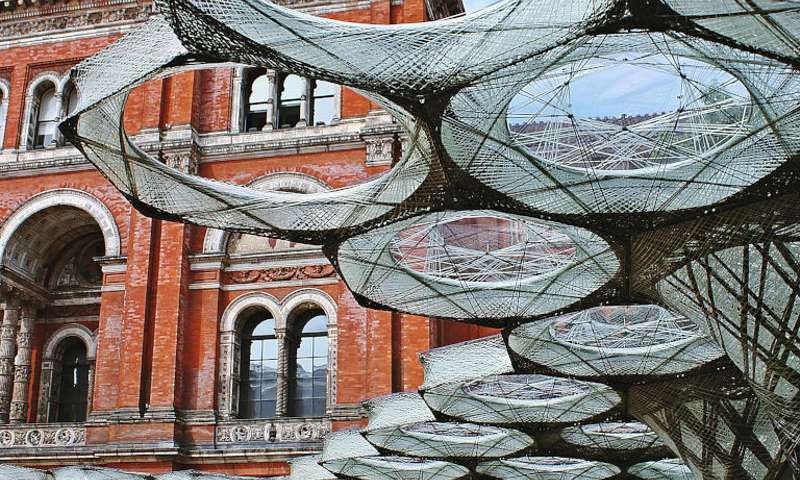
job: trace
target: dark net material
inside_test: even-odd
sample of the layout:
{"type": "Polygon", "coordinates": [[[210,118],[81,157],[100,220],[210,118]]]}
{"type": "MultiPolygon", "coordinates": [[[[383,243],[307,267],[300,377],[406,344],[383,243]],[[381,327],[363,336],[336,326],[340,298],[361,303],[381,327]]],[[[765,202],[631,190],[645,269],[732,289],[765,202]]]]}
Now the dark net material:
{"type": "Polygon", "coordinates": [[[421,391],[368,401],[369,425],[361,432],[327,442],[322,457],[295,462],[293,478],[458,478],[463,470],[496,478],[630,478],[788,479],[800,436],[800,349],[797,299],[800,282],[800,74],[800,2],[786,0],[507,0],[473,14],[418,25],[358,25],[310,16],[260,0],[160,0],[157,14],[139,29],[73,68],[72,75],[81,96],[77,111],[60,126],[65,135],[139,209],[155,217],[321,245],[361,305],[505,328],[502,336],[436,350],[422,356],[427,379],[421,391]],[[134,146],[125,134],[122,119],[127,94],[143,81],[190,68],[208,68],[231,63],[273,68],[350,86],[384,106],[409,137],[408,147],[387,173],[361,184],[315,194],[261,191],[176,171],[134,146]],[[643,79],[661,79],[621,95],[618,88],[643,79]],[[339,454],[335,442],[361,444],[339,454]]]}

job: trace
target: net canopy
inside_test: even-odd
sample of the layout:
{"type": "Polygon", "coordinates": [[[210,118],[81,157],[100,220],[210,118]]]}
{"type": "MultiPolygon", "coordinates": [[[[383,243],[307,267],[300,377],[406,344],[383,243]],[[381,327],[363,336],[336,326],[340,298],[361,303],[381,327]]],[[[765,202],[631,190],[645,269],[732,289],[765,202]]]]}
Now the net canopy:
{"type": "MultiPolygon", "coordinates": [[[[363,25],[311,16],[261,0],[158,0],[158,15],[71,71],[81,102],[60,127],[64,134],[137,208],[154,217],[320,245],[360,305],[505,328],[501,336],[430,352],[422,357],[426,375],[423,390],[368,401],[369,424],[359,434],[373,446],[331,461],[352,464],[354,474],[384,479],[393,470],[445,478],[466,468],[499,478],[600,478],[610,478],[624,471],[640,478],[683,478],[688,467],[698,479],[784,479],[800,437],[800,356],[797,301],[800,278],[800,74],[800,2],[789,0],[508,0],[471,14],[417,25],[363,25]],[[258,190],[177,171],[137,147],[127,136],[122,121],[127,94],[144,81],[188,69],[224,66],[232,63],[271,68],[350,86],[387,110],[409,138],[409,146],[386,173],[357,185],[308,195],[258,190]],[[683,463],[666,462],[643,444],[655,434],[683,463]],[[609,459],[589,458],[594,447],[609,459]]],[[[311,459],[295,465],[299,475],[323,479],[328,471],[311,459]]]]}

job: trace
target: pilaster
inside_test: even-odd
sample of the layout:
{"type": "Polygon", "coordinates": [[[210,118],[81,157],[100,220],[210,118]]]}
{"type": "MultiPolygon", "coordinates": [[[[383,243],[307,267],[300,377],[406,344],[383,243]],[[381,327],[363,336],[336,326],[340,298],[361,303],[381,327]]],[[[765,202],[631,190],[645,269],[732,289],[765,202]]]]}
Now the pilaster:
{"type": "Polygon", "coordinates": [[[32,354],[31,337],[36,316],[36,309],[31,305],[22,306],[19,322],[19,329],[16,336],[16,343],[17,349],[14,370],[14,381],[10,415],[10,423],[23,423],[27,421],[29,404],[28,397],[31,373],[31,360],[32,354]]]}
{"type": "Polygon", "coordinates": [[[0,423],[8,423],[9,419],[10,407],[14,381],[14,361],[16,353],[16,331],[19,320],[20,310],[20,303],[18,298],[12,292],[4,300],[0,307],[3,311],[3,319],[0,325],[0,423]]]}

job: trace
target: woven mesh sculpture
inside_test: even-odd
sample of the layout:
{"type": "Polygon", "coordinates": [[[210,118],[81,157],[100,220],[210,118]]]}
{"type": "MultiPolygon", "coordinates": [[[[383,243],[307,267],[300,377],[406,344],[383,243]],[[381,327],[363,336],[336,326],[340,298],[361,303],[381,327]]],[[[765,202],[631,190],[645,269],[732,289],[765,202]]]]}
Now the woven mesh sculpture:
{"type": "MultiPolygon", "coordinates": [[[[74,68],[71,74],[81,95],[77,111],[60,126],[65,136],[138,208],[151,216],[320,245],[356,298],[364,306],[505,327],[503,336],[424,355],[426,378],[421,394],[398,395],[369,402],[370,424],[362,433],[379,453],[346,458],[355,478],[385,478],[390,467],[428,477],[455,475],[450,461],[497,478],[610,478],[624,471],[634,478],[686,478],[688,468],[698,478],[755,479],[788,476],[790,459],[800,439],[800,368],[798,331],[800,138],[800,3],[790,0],[507,0],[472,15],[413,25],[357,25],[305,15],[261,0],[160,0],[157,15],[140,28],[74,68]],[[410,137],[409,148],[386,174],[359,185],[312,195],[260,191],[175,171],[136,147],[126,136],[122,120],[127,93],[146,80],[185,69],[223,66],[232,62],[274,68],[350,86],[383,106],[410,137]],[[644,94],[631,100],[640,107],[621,117],[592,117],[590,104],[616,86],[607,75],[615,70],[633,78],[645,71],[672,81],[670,89],[650,95],[664,101],[656,111],[644,94]],[[660,452],[636,442],[653,437],[631,418],[645,422],[687,466],[663,461],[660,452]],[[590,455],[594,446],[610,460],[564,457],[590,455]],[[624,443],[623,429],[639,429],[624,443]]],[[[328,478],[314,459],[296,463],[299,478],[328,478]]]]}
{"type": "MultiPolygon", "coordinates": [[[[226,475],[189,470],[172,472],[155,475],[133,473],[111,468],[83,465],[58,468],[51,470],[41,470],[11,465],[0,465],[0,480],[7,480],[243,480],[247,479],[254,480],[259,480],[253,477],[230,476],[226,475]]],[[[306,476],[306,480],[324,480],[320,477],[306,476]]],[[[314,463],[317,468],[326,471],[314,463]]],[[[303,457],[303,461],[307,461],[307,457],[303,457]]],[[[336,478],[331,476],[327,478],[336,478]]]]}

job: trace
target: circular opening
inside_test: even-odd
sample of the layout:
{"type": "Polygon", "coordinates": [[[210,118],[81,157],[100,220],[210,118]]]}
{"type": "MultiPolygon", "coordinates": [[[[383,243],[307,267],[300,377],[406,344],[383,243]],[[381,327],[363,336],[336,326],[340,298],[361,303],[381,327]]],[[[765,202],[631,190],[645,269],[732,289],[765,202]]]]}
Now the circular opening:
{"type": "Polygon", "coordinates": [[[491,283],[521,281],[554,273],[575,262],[577,251],[576,245],[568,236],[549,225],[527,220],[523,221],[506,217],[477,214],[466,216],[446,216],[411,226],[400,231],[391,240],[389,246],[391,255],[398,264],[408,270],[437,278],[472,283],[491,283]]]}
{"type": "Polygon", "coordinates": [[[466,393],[477,396],[521,400],[542,400],[559,399],[589,392],[587,385],[567,379],[540,375],[504,375],[474,381],[465,385],[463,388],[466,393]]]}
{"type": "Polygon", "coordinates": [[[655,433],[646,425],[638,422],[613,422],[611,423],[605,423],[581,426],[581,430],[588,435],[609,437],[624,438],[656,437],[655,433]]]}
{"type": "Polygon", "coordinates": [[[641,174],[649,170],[660,171],[713,156],[736,139],[747,133],[749,117],[753,111],[751,98],[745,86],[729,73],[707,63],[669,53],[669,40],[631,35],[627,37],[597,37],[597,43],[585,46],[586,58],[575,61],[575,57],[545,73],[522,89],[512,100],[507,110],[507,122],[514,142],[535,157],[552,164],[580,171],[641,174]]]}
{"type": "Polygon", "coordinates": [[[458,423],[436,422],[422,422],[401,428],[406,433],[431,437],[447,437],[457,439],[474,438],[499,435],[504,432],[499,428],[487,425],[482,425],[458,423]]]}
{"type": "Polygon", "coordinates": [[[594,308],[554,320],[550,325],[550,335],[553,340],[579,348],[601,350],[606,352],[635,353],[643,349],[664,349],[700,338],[701,333],[698,325],[685,317],[675,315],[662,308],[654,306],[610,306],[594,308]]]}

